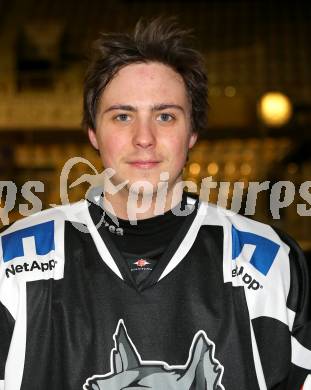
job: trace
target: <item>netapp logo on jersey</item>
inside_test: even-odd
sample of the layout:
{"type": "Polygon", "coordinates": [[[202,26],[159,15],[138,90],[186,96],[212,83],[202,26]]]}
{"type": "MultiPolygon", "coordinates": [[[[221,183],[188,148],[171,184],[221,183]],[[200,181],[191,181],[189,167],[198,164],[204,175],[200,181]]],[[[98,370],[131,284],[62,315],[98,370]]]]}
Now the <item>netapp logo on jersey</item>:
{"type": "Polygon", "coordinates": [[[240,255],[246,245],[250,245],[255,247],[255,248],[249,259],[249,263],[262,274],[266,276],[267,275],[275,260],[280,247],[280,245],[271,240],[259,235],[252,232],[242,231],[238,229],[232,224],[232,260],[236,260],[240,255]]]}
{"type": "Polygon", "coordinates": [[[13,260],[16,258],[25,256],[32,257],[34,254],[39,255],[46,255],[55,249],[54,230],[54,221],[52,220],[21,229],[5,235],[1,237],[1,241],[3,253],[3,261],[6,262],[13,260]]]}
{"type": "Polygon", "coordinates": [[[250,274],[246,273],[243,266],[239,267],[237,267],[232,270],[232,277],[242,276],[241,277],[241,278],[244,284],[247,285],[247,288],[253,290],[257,290],[263,288],[263,286],[253,277],[250,274]]]}
{"type": "Polygon", "coordinates": [[[35,260],[30,263],[24,262],[26,263],[16,265],[12,264],[11,266],[6,268],[5,273],[7,278],[11,278],[10,277],[23,272],[31,272],[37,270],[43,272],[50,271],[54,269],[57,263],[58,262],[52,259],[47,262],[40,262],[35,260]]]}

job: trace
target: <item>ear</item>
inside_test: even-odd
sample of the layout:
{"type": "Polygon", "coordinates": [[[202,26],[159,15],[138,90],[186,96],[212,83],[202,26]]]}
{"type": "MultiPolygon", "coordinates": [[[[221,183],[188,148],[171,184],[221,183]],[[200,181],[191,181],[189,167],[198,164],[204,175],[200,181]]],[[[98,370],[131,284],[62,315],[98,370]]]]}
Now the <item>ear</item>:
{"type": "Polygon", "coordinates": [[[191,132],[191,134],[189,140],[189,145],[188,143],[189,149],[190,149],[194,146],[196,142],[198,137],[198,133],[194,132],[191,132]]]}
{"type": "Polygon", "coordinates": [[[97,138],[96,131],[94,129],[88,128],[88,137],[90,141],[90,142],[95,149],[98,150],[99,148],[97,138]]]}
{"type": "Polygon", "coordinates": [[[113,358],[114,372],[118,373],[136,368],[140,365],[139,361],[139,357],[133,345],[126,332],[124,324],[120,323],[118,332],[115,338],[115,344],[116,348],[115,349],[113,358]]]}
{"type": "Polygon", "coordinates": [[[203,364],[205,354],[208,354],[208,349],[209,347],[205,341],[204,337],[201,335],[195,340],[194,338],[194,343],[192,348],[190,349],[191,353],[191,359],[188,359],[189,363],[184,372],[180,381],[183,384],[184,388],[190,388],[195,379],[197,371],[201,372],[202,371],[200,366],[203,364]]]}
{"type": "Polygon", "coordinates": [[[188,359],[188,364],[180,380],[179,381],[181,388],[193,388],[190,386],[194,383],[200,387],[197,388],[215,389],[219,389],[219,380],[221,377],[223,368],[220,364],[214,357],[215,347],[213,343],[206,339],[202,332],[201,332],[195,336],[190,351],[190,355],[188,359]]]}

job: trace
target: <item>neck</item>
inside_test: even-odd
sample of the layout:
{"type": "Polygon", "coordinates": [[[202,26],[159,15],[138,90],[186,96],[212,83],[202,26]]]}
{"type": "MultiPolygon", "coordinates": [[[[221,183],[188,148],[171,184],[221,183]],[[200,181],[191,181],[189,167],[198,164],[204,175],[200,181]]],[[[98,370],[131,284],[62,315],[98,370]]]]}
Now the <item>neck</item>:
{"type": "Polygon", "coordinates": [[[165,212],[170,210],[180,203],[182,198],[183,189],[181,185],[175,185],[175,186],[166,190],[163,189],[152,193],[141,193],[131,192],[124,188],[124,189],[113,195],[105,192],[104,201],[104,208],[111,213],[124,220],[140,220],[154,217],[165,213],[165,212]]]}

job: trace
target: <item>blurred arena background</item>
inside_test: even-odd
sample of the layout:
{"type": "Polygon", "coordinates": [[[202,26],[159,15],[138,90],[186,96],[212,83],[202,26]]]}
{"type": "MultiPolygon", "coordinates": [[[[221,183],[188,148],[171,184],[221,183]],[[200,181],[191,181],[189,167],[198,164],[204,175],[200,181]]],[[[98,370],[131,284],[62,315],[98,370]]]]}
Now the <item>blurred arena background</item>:
{"type": "MultiPolygon", "coordinates": [[[[311,180],[310,136],[311,132],[311,2],[251,1],[218,1],[188,0],[178,1],[144,0],[40,0],[0,0],[0,174],[2,183],[13,180],[17,187],[17,200],[9,215],[10,222],[20,218],[19,205],[27,202],[21,192],[22,185],[29,180],[44,182],[44,191],[36,193],[45,207],[60,203],[59,177],[64,164],[70,157],[79,156],[86,158],[101,172],[101,167],[96,153],[90,146],[80,126],[82,107],[82,86],[87,57],[91,43],[101,32],[130,30],[140,17],[151,18],[160,15],[176,15],[183,26],[194,29],[196,47],[204,52],[209,80],[209,125],[200,141],[190,154],[184,177],[200,185],[202,178],[211,176],[214,181],[233,183],[227,189],[230,197],[224,206],[229,208],[234,181],[244,182],[244,202],[246,197],[248,183],[270,181],[270,186],[280,180],[294,182],[296,195],[291,205],[282,209],[280,219],[273,219],[270,209],[269,191],[263,191],[258,196],[255,218],[275,225],[287,231],[308,251],[311,247],[311,216],[299,216],[296,205],[303,202],[311,215],[311,205],[298,194],[301,183],[311,180]],[[266,105],[262,98],[269,92],[281,93],[288,98],[271,100],[266,105]]],[[[74,201],[84,197],[88,186],[84,183],[69,191],[69,200],[74,201]]],[[[71,182],[86,172],[93,173],[85,164],[77,164],[69,176],[71,182]]],[[[5,212],[7,190],[2,184],[1,195],[1,213],[5,212]]],[[[211,190],[210,200],[217,202],[220,195],[219,187],[211,190]]]]}

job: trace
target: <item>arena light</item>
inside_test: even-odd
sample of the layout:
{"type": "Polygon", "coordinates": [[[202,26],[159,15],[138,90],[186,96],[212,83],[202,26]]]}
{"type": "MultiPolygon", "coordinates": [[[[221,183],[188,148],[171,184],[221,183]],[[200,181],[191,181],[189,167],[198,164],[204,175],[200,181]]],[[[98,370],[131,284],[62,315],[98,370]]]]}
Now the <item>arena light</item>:
{"type": "Polygon", "coordinates": [[[208,174],[212,175],[216,175],[218,173],[219,169],[219,167],[217,163],[216,162],[212,162],[208,164],[207,169],[208,174]]]}
{"type": "Polygon", "coordinates": [[[279,92],[269,92],[262,96],[258,104],[258,114],[260,118],[267,126],[274,127],[280,127],[286,124],[290,120],[293,111],[291,102],[289,98],[285,95],[279,92]]]}
{"type": "Polygon", "coordinates": [[[189,167],[189,171],[192,175],[196,176],[200,173],[201,167],[198,163],[191,163],[189,167]]]}

